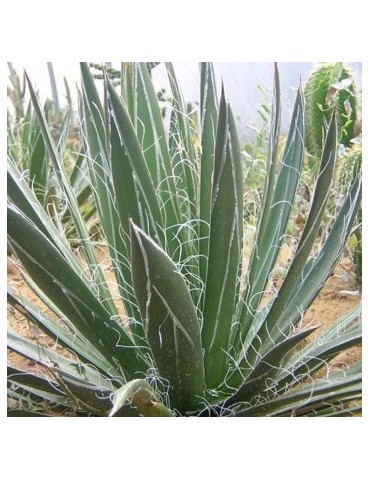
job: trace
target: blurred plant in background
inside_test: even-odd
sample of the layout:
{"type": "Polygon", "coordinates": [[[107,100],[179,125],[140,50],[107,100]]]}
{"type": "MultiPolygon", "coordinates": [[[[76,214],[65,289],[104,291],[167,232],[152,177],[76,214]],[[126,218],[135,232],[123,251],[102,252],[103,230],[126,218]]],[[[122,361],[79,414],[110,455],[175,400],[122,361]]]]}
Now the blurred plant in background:
{"type": "Polygon", "coordinates": [[[361,130],[361,121],[359,117],[359,103],[354,75],[344,63],[320,63],[317,67],[309,76],[305,84],[304,93],[306,104],[305,113],[307,150],[310,154],[316,157],[320,157],[323,148],[324,134],[333,111],[335,108],[339,143],[345,147],[351,147],[351,143],[354,138],[358,136],[361,130]]]}
{"type": "MultiPolygon", "coordinates": [[[[8,97],[10,101],[8,108],[8,155],[22,172],[40,203],[56,221],[62,222],[72,244],[79,244],[79,240],[75,239],[76,231],[71,221],[63,193],[60,189],[54,172],[50,167],[50,156],[45,146],[40,125],[37,119],[31,99],[26,94],[26,80],[25,75],[21,78],[9,62],[10,75],[9,79],[13,88],[8,87],[8,97]]],[[[76,114],[73,110],[68,85],[65,79],[67,104],[62,110],[59,105],[52,64],[48,63],[48,68],[52,82],[53,99],[46,99],[43,108],[43,113],[54,142],[69,178],[86,221],[91,220],[95,213],[95,207],[91,202],[91,189],[87,179],[86,160],[86,155],[80,134],[80,129],[76,119],[76,114]]],[[[96,229],[96,222],[92,222],[92,229],[96,229]]],[[[8,188],[12,188],[12,184],[8,184],[8,188]]]]}

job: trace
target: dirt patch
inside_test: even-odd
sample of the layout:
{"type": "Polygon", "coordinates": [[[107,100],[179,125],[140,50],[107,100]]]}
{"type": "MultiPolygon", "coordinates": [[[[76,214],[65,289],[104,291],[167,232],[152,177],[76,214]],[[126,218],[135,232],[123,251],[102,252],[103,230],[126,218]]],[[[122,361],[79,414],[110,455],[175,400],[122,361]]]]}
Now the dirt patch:
{"type": "MultiPolygon", "coordinates": [[[[349,259],[344,259],[335,269],[333,274],[327,281],[319,295],[311,305],[304,317],[303,321],[305,325],[321,325],[321,327],[315,335],[319,334],[320,330],[325,329],[357,306],[361,298],[361,286],[357,280],[353,270],[352,265],[349,259]]],[[[337,355],[329,365],[333,368],[341,368],[357,361],[361,359],[362,350],[362,346],[355,346],[337,355]]]]}

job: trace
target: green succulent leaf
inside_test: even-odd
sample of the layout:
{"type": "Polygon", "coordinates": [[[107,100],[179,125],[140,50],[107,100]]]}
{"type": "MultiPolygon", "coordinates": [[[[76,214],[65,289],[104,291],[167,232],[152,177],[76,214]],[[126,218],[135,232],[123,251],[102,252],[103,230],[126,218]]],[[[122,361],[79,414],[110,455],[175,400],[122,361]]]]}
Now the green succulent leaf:
{"type": "MultiPolygon", "coordinates": [[[[244,299],[240,311],[241,332],[236,335],[236,342],[244,341],[249,330],[253,330],[252,323],[254,323],[255,315],[265,289],[268,278],[274,266],[282,243],[293,204],[301,172],[304,148],[303,101],[301,90],[299,88],[297,95],[285,148],[276,180],[274,182],[274,174],[278,169],[276,164],[278,160],[276,150],[276,137],[278,130],[278,117],[274,121],[275,128],[271,131],[270,148],[270,172],[264,207],[261,213],[262,217],[254,243],[254,247],[248,269],[246,287],[243,295],[244,299]]],[[[275,107],[275,115],[279,115],[280,107],[278,101],[275,107]]],[[[277,82],[274,90],[280,90],[277,82]]],[[[241,348],[240,342],[237,348],[241,348]]]]}
{"type": "MultiPolygon", "coordinates": [[[[172,155],[174,163],[174,172],[176,176],[176,163],[181,171],[178,175],[181,180],[181,187],[186,189],[186,196],[193,219],[196,217],[197,193],[198,182],[196,177],[197,167],[197,160],[192,133],[192,126],[189,120],[189,115],[186,109],[180,88],[176,76],[172,63],[166,63],[166,66],[173,97],[173,120],[170,124],[178,130],[176,143],[177,155],[172,155]]],[[[174,138],[170,135],[170,141],[174,138]]]]}
{"type": "Polygon", "coordinates": [[[216,135],[218,112],[218,102],[213,65],[205,62],[201,64],[201,106],[200,110],[201,120],[201,150],[200,173],[199,212],[199,233],[200,275],[201,281],[206,284],[208,262],[210,226],[212,205],[212,197],[215,156],[216,135]]]}
{"type": "Polygon", "coordinates": [[[309,382],[297,390],[293,390],[278,396],[275,398],[262,400],[261,403],[245,408],[241,408],[234,416],[296,416],[305,415],[305,413],[319,411],[329,403],[332,398],[336,402],[338,410],[340,411],[341,403],[358,400],[361,396],[362,388],[361,373],[359,373],[360,364],[355,364],[346,371],[346,375],[339,380],[338,376],[334,375],[325,380],[320,379],[309,382]]]}
{"type": "Polygon", "coordinates": [[[287,305],[290,301],[291,294],[298,283],[304,267],[310,254],[318,233],[327,202],[334,170],[336,155],[336,126],[334,116],[328,128],[317,182],[313,197],[310,211],[296,252],[287,274],[279,292],[279,296],[275,300],[269,311],[268,315],[259,333],[257,342],[268,345],[268,341],[264,340],[269,337],[275,339],[276,325],[279,324],[279,330],[283,336],[283,332],[281,322],[278,322],[279,316],[284,315],[287,305]]]}
{"type": "Polygon", "coordinates": [[[89,239],[89,234],[85,223],[82,216],[74,193],[71,187],[57,152],[54,141],[35,92],[31,83],[27,75],[26,76],[33,106],[40,126],[40,130],[45,144],[45,148],[48,153],[60,187],[65,195],[70,214],[72,218],[77,231],[85,250],[89,263],[90,267],[93,271],[97,281],[98,288],[101,292],[102,300],[114,315],[117,313],[114,303],[111,300],[109,292],[95,252],[89,239]]]}
{"type": "Polygon", "coordinates": [[[163,246],[165,242],[163,231],[163,222],[157,195],[146,162],[145,157],[135,130],[130,118],[123,105],[122,102],[111,83],[107,79],[108,100],[116,126],[116,130],[119,135],[120,141],[124,148],[132,170],[135,176],[135,182],[140,193],[142,202],[140,206],[143,211],[142,216],[143,223],[147,222],[149,223],[141,226],[153,235],[153,238],[163,246]]]}
{"type": "Polygon", "coordinates": [[[207,385],[214,389],[223,381],[226,372],[227,354],[234,311],[238,299],[237,288],[240,271],[242,243],[242,206],[240,200],[242,196],[242,187],[241,164],[235,126],[231,111],[222,93],[220,106],[215,155],[215,175],[213,189],[212,208],[209,247],[208,269],[203,311],[202,341],[205,349],[205,364],[207,385]]]}
{"type": "Polygon", "coordinates": [[[349,236],[361,199],[362,174],[360,173],[352,185],[344,202],[319,253],[313,257],[311,257],[302,270],[299,281],[292,292],[289,303],[282,314],[279,322],[280,326],[283,330],[289,325],[295,324],[301,317],[301,312],[307,309],[331,273],[343,250],[343,247],[349,236]]]}
{"type": "Polygon", "coordinates": [[[7,371],[8,388],[11,390],[12,396],[17,395],[18,400],[22,398],[29,400],[34,400],[39,403],[41,399],[48,402],[68,406],[68,401],[64,396],[60,394],[57,383],[48,378],[33,374],[21,369],[8,366],[7,371]]]}
{"type": "Polygon", "coordinates": [[[193,302],[187,286],[181,274],[175,264],[159,246],[138,227],[131,222],[131,233],[133,280],[134,289],[141,313],[143,321],[145,333],[160,375],[168,381],[170,386],[169,395],[172,400],[171,405],[181,412],[197,408],[198,402],[197,397],[203,394],[204,386],[203,360],[201,343],[200,328],[193,302]]]}
{"type": "MultiPolygon", "coordinates": [[[[49,302],[49,307],[57,315],[57,319],[53,316],[45,314],[36,306],[24,298],[20,298],[13,289],[8,287],[8,303],[14,307],[18,313],[24,316],[34,328],[37,337],[43,332],[58,345],[75,352],[80,360],[96,366],[100,371],[113,376],[120,377],[120,373],[118,369],[113,369],[111,364],[107,361],[88,339],[87,337],[82,337],[72,322],[67,320],[63,315],[62,311],[57,308],[55,304],[49,302]],[[60,318],[63,318],[63,322],[61,322],[60,318]]],[[[30,278],[26,277],[34,292],[39,295],[42,300],[43,298],[42,293],[30,278]]]]}
{"type": "Polygon", "coordinates": [[[74,322],[76,328],[82,335],[87,337],[94,345],[110,362],[114,367],[118,363],[128,375],[139,369],[141,372],[143,364],[139,357],[131,355],[130,349],[132,342],[125,331],[116,324],[112,324],[110,313],[106,310],[99,300],[93,283],[86,284],[51,242],[14,206],[8,206],[8,236],[12,243],[13,249],[31,277],[40,288],[46,292],[50,298],[70,320],[74,322]],[[29,243],[29,235],[32,235],[33,241],[29,243]],[[117,344],[123,347],[115,348],[117,344]]]}

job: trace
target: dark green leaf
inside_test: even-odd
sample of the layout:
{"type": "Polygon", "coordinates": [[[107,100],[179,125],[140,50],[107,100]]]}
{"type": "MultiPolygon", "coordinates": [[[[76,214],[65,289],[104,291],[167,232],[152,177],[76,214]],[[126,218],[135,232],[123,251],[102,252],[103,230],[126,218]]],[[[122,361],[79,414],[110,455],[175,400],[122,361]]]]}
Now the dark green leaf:
{"type": "Polygon", "coordinates": [[[173,262],[162,249],[139,228],[131,222],[132,268],[134,287],[144,324],[144,328],[159,374],[169,382],[169,393],[172,407],[183,413],[196,408],[199,401],[198,396],[202,395],[204,388],[203,360],[201,344],[200,329],[194,305],[184,279],[173,262]]]}

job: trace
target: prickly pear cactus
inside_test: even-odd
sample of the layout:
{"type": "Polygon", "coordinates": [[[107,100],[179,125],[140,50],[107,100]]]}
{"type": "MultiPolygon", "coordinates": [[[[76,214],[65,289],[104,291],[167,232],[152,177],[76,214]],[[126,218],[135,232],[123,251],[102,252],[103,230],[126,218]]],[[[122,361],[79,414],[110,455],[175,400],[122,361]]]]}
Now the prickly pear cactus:
{"type": "Polygon", "coordinates": [[[356,87],[353,74],[349,68],[343,63],[321,63],[310,75],[305,85],[304,94],[306,103],[305,110],[306,138],[308,153],[318,158],[321,154],[325,130],[335,106],[336,112],[339,140],[345,147],[350,146],[350,141],[356,136],[356,123],[358,112],[358,100],[356,94],[356,87]]]}

